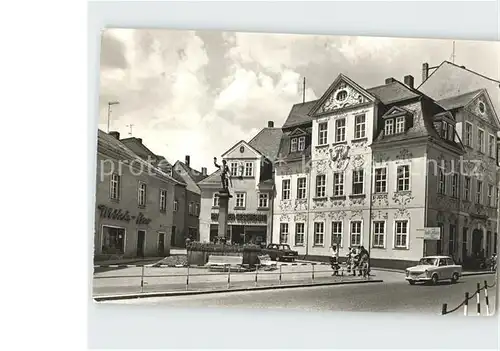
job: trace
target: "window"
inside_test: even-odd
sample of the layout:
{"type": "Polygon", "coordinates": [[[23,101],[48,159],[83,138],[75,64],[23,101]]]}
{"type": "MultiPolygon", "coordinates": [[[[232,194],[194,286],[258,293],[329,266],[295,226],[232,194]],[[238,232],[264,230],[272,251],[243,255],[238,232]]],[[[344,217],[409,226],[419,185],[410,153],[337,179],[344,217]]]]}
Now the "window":
{"type": "Polygon", "coordinates": [[[213,207],[219,207],[220,205],[220,199],[219,194],[215,193],[213,197],[213,207]]]}
{"type": "Polygon", "coordinates": [[[117,173],[113,173],[111,176],[110,181],[110,198],[114,200],[119,200],[120,196],[120,177],[117,173]]]}
{"type": "Polygon", "coordinates": [[[344,194],[344,174],[341,172],[335,172],[334,175],[334,196],[343,196],[344,194]]]}
{"type": "Polygon", "coordinates": [[[259,208],[268,208],[269,206],[269,200],[268,193],[259,193],[259,208]]]}
{"type": "Polygon", "coordinates": [[[200,212],[200,206],[197,202],[195,205],[195,211],[194,215],[197,216],[199,216],[200,212]]]}
{"type": "Polygon", "coordinates": [[[439,176],[438,185],[438,193],[441,194],[446,194],[446,180],[445,173],[443,169],[439,169],[438,173],[439,171],[438,178],[439,176]]]}
{"type": "Polygon", "coordinates": [[[344,118],[340,119],[337,119],[335,122],[335,141],[338,142],[344,142],[346,139],[346,119],[344,118]]]}
{"type": "Polygon", "coordinates": [[[167,191],[163,189],[160,189],[160,211],[165,212],[167,207],[167,191]]]}
{"type": "Polygon", "coordinates": [[[373,240],[373,247],[383,248],[385,244],[385,222],[383,221],[374,221],[373,224],[374,235],[373,240]]]}
{"type": "Polygon", "coordinates": [[[476,198],[476,203],[481,204],[482,204],[482,199],[483,185],[482,181],[478,180],[477,179],[476,198]]]}
{"type": "Polygon", "coordinates": [[[304,177],[302,177],[297,179],[297,198],[300,199],[305,199],[306,197],[306,178],[304,177]]]}
{"type": "Polygon", "coordinates": [[[488,204],[490,207],[494,207],[494,200],[493,196],[494,190],[493,192],[494,188],[493,185],[489,184],[488,187],[488,204]]]}
{"type": "Polygon", "coordinates": [[[246,162],[245,165],[245,176],[248,177],[253,177],[253,162],[246,162]]]}
{"type": "Polygon", "coordinates": [[[124,254],[125,234],[125,229],[123,228],[112,227],[106,226],[102,226],[102,254],[124,254]]]}
{"type": "Polygon", "coordinates": [[[298,138],[298,151],[303,151],[305,148],[305,137],[303,136],[298,138]]]}
{"type": "Polygon", "coordinates": [[[394,133],[394,120],[392,119],[387,119],[385,122],[385,126],[384,131],[385,135],[390,135],[394,133]]]}
{"type": "Polygon", "coordinates": [[[478,150],[483,153],[485,152],[485,147],[484,142],[485,144],[484,135],[484,131],[480,129],[478,129],[478,150]]]}
{"type": "Polygon", "coordinates": [[[403,133],[405,128],[405,118],[402,116],[396,118],[396,133],[403,133]]]}
{"type": "Polygon", "coordinates": [[[336,96],[336,100],[338,101],[342,101],[346,99],[347,97],[347,91],[343,90],[342,90],[338,92],[336,96]]]}
{"type": "Polygon", "coordinates": [[[339,247],[342,247],[342,229],[343,223],[340,221],[333,221],[332,224],[332,229],[331,244],[335,244],[339,247]]]}
{"type": "Polygon", "coordinates": [[[297,147],[298,139],[296,138],[292,138],[291,141],[290,148],[290,152],[295,152],[297,151],[297,147]]]}
{"type": "Polygon", "coordinates": [[[282,198],[283,200],[287,200],[290,199],[290,179],[285,179],[283,180],[282,181],[282,198]]]}
{"type": "Polygon", "coordinates": [[[193,202],[189,202],[188,207],[188,213],[189,215],[193,215],[193,210],[194,204],[193,202]]]}
{"type": "Polygon", "coordinates": [[[375,192],[378,193],[383,193],[387,192],[387,172],[386,168],[376,168],[375,171],[375,192]]]}
{"type": "Polygon", "coordinates": [[[319,124],[318,139],[318,145],[323,145],[327,144],[327,123],[325,122],[319,124]]]}
{"type": "Polygon", "coordinates": [[[397,169],[397,190],[400,191],[406,191],[410,190],[410,176],[409,165],[404,165],[402,166],[398,166],[397,169]]]}
{"type": "Polygon", "coordinates": [[[465,135],[464,137],[465,141],[465,145],[468,146],[472,147],[473,139],[473,126],[470,122],[466,122],[465,125],[465,135]]]}
{"type": "Polygon", "coordinates": [[[363,194],[364,188],[364,172],[361,168],[361,170],[354,170],[353,173],[353,183],[352,185],[353,189],[353,194],[357,195],[362,194],[363,194]]]}
{"type": "Polygon", "coordinates": [[[144,183],[139,183],[138,196],[138,205],[142,207],[144,207],[146,204],[146,199],[147,185],[144,183]]]}
{"type": "Polygon", "coordinates": [[[454,126],[452,124],[448,124],[448,139],[452,141],[454,141],[454,126]]]}
{"type": "Polygon", "coordinates": [[[497,246],[498,242],[497,233],[494,233],[493,248],[493,254],[497,254],[497,246]]]}
{"type": "Polygon", "coordinates": [[[495,154],[494,150],[496,149],[495,143],[495,139],[494,135],[491,135],[490,133],[489,137],[488,150],[488,155],[493,158],[495,158],[495,154]]]}
{"type": "Polygon", "coordinates": [[[470,201],[471,187],[471,178],[467,176],[465,176],[464,181],[464,200],[470,201]]]}
{"type": "Polygon", "coordinates": [[[173,207],[174,212],[177,212],[178,210],[178,202],[176,199],[174,202],[174,209],[173,207]]]}
{"type": "Polygon", "coordinates": [[[320,198],[322,197],[326,197],[326,175],[317,175],[316,178],[316,197],[320,198]]]}
{"type": "Polygon", "coordinates": [[[360,139],[365,137],[366,135],[366,119],[365,115],[359,115],[355,117],[355,139],[360,139]]]}
{"type": "Polygon", "coordinates": [[[238,165],[237,162],[231,162],[230,165],[230,175],[233,176],[237,176],[238,169],[238,165]]]}
{"type": "Polygon", "coordinates": [[[245,206],[245,193],[236,193],[236,208],[244,208],[245,206]]]}
{"type": "Polygon", "coordinates": [[[456,248],[455,246],[456,240],[456,226],[452,224],[450,224],[449,230],[450,230],[449,234],[448,249],[448,253],[450,256],[454,256],[456,248]]]}
{"type": "Polygon", "coordinates": [[[487,231],[486,236],[486,247],[485,251],[486,257],[490,257],[491,253],[491,241],[492,233],[491,231],[487,231]]]}
{"type": "Polygon", "coordinates": [[[395,231],[396,229],[395,236],[396,234],[395,243],[395,247],[398,248],[407,248],[408,242],[408,221],[406,220],[400,220],[395,222],[395,231]]]}
{"type": "Polygon", "coordinates": [[[314,245],[317,246],[322,246],[324,242],[324,222],[315,222],[314,225],[314,245]]]}
{"type": "Polygon", "coordinates": [[[284,244],[288,243],[288,236],[289,232],[288,231],[288,223],[280,223],[280,244],[284,244]]]}
{"type": "Polygon", "coordinates": [[[451,181],[451,188],[452,192],[451,196],[455,198],[459,197],[458,196],[458,174],[454,173],[452,176],[451,181]]]}
{"type": "Polygon", "coordinates": [[[351,240],[351,246],[357,246],[361,245],[361,221],[354,221],[352,222],[351,223],[351,236],[350,234],[351,240]]]}
{"type": "Polygon", "coordinates": [[[442,138],[447,139],[448,137],[448,123],[445,121],[442,122],[441,134],[442,138]]]}
{"type": "Polygon", "coordinates": [[[304,223],[296,223],[295,226],[295,245],[298,246],[302,246],[304,245],[304,241],[305,225],[304,223]]]}

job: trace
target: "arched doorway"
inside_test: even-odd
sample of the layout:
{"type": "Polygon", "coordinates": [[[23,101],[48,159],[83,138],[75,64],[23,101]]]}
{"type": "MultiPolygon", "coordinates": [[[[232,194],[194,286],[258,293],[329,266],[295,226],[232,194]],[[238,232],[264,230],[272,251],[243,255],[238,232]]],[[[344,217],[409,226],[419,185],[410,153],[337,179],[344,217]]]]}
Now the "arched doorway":
{"type": "Polygon", "coordinates": [[[483,246],[484,234],[482,230],[480,229],[474,229],[472,233],[471,251],[472,257],[480,257],[483,253],[483,246]]]}

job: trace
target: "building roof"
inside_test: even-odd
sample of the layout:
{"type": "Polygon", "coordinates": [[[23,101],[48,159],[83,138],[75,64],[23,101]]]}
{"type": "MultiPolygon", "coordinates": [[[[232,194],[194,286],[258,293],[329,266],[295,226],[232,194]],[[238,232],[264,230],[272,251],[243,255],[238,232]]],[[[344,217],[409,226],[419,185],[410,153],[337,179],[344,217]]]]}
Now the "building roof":
{"type": "Polygon", "coordinates": [[[420,96],[419,92],[396,80],[393,81],[393,82],[368,89],[366,90],[369,92],[380,100],[384,105],[388,105],[406,100],[417,98],[420,96]]]}
{"type": "Polygon", "coordinates": [[[208,177],[200,172],[192,168],[183,162],[177,161],[174,166],[174,169],[184,181],[186,185],[187,190],[197,194],[201,193],[197,183],[208,177]]]}
{"type": "Polygon", "coordinates": [[[199,182],[198,181],[198,185],[212,185],[218,183],[220,186],[221,184],[220,176],[221,170],[219,169],[217,170],[199,182]]]}
{"type": "Polygon", "coordinates": [[[485,88],[489,95],[498,117],[500,113],[500,80],[485,76],[479,73],[466,68],[466,67],[457,65],[448,61],[444,61],[430,74],[426,81],[421,84],[418,89],[427,95],[437,100],[441,100],[485,88]]]}
{"type": "Polygon", "coordinates": [[[287,118],[285,122],[282,127],[284,129],[295,126],[312,122],[312,117],[308,115],[313,106],[318,102],[318,100],[310,101],[293,105],[287,118]]]}
{"type": "Polygon", "coordinates": [[[283,133],[281,128],[271,128],[267,127],[262,129],[257,135],[248,142],[248,144],[257,150],[272,162],[277,158],[280,144],[281,137],[283,133]]]}
{"type": "Polygon", "coordinates": [[[99,129],[98,128],[98,133],[97,148],[98,152],[107,153],[111,153],[120,161],[125,162],[125,160],[129,164],[133,161],[141,165],[141,167],[144,167],[153,174],[168,181],[172,181],[174,183],[179,183],[179,182],[158,168],[152,165],[144,160],[127,147],[119,140],[112,136],[99,129]]]}
{"type": "Polygon", "coordinates": [[[479,89],[471,92],[444,99],[439,100],[438,103],[444,108],[448,110],[452,110],[458,108],[466,106],[471,101],[483,91],[483,89],[479,89]]]}

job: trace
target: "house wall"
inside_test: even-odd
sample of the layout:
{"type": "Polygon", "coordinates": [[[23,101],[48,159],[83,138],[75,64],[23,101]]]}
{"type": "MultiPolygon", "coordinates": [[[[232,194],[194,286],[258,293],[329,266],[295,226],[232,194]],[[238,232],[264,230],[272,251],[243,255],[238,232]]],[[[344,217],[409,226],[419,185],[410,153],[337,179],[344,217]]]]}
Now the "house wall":
{"type": "Polygon", "coordinates": [[[158,257],[158,233],[165,233],[164,255],[168,255],[170,247],[170,237],[173,220],[174,183],[160,179],[155,176],[150,175],[145,171],[131,170],[127,164],[119,166],[119,161],[112,157],[99,153],[97,159],[97,175],[94,246],[96,259],[108,257],[102,252],[103,234],[103,226],[119,227],[125,229],[125,251],[122,257],[137,257],[137,230],[146,230],[144,246],[144,256],[158,257]],[[110,184],[111,170],[115,170],[121,174],[120,185],[120,200],[114,200],[110,199],[110,184]],[[99,206],[105,206],[111,209],[115,209],[129,214],[130,218],[126,219],[114,219],[102,217],[99,206]],[[146,206],[142,209],[138,205],[138,187],[140,181],[147,184],[146,206]],[[160,212],[160,189],[167,189],[167,207],[165,212],[160,212]],[[139,215],[151,220],[148,224],[137,224],[139,215]]]}

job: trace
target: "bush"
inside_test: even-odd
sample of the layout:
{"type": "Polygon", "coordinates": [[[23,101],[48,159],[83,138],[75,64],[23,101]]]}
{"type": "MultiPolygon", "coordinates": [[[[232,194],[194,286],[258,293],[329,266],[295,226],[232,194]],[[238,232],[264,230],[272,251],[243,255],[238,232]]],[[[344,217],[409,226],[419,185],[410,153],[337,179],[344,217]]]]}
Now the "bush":
{"type": "Polygon", "coordinates": [[[238,245],[234,245],[218,244],[210,243],[192,242],[188,245],[187,250],[191,251],[214,252],[234,252],[238,253],[247,252],[261,252],[261,247],[257,245],[252,244],[238,245]]]}

